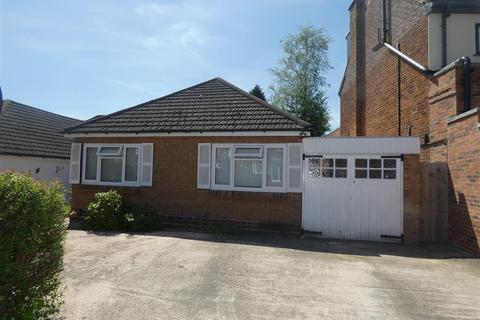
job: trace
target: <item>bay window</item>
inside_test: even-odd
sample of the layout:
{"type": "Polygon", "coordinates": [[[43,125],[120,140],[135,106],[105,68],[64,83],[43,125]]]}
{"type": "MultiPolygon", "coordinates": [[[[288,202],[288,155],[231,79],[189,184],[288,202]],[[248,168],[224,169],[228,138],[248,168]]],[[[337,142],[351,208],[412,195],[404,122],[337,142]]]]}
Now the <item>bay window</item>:
{"type": "Polygon", "coordinates": [[[285,190],[285,162],[286,156],[285,145],[231,145],[219,144],[212,146],[212,168],[212,188],[219,190],[262,191],[281,191],[285,190]]]}
{"type": "Polygon", "coordinates": [[[83,179],[84,183],[91,184],[120,185],[139,185],[139,177],[140,163],[139,158],[141,145],[97,145],[87,144],[84,146],[83,167],[83,179]]]}

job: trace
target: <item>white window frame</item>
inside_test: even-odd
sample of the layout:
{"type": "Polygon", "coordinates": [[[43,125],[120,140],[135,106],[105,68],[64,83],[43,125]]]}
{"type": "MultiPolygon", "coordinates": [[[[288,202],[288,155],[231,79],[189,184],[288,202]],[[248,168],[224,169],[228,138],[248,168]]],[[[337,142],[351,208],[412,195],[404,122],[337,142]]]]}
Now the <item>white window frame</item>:
{"type": "Polygon", "coordinates": [[[142,162],[141,156],[142,144],[84,144],[83,148],[82,157],[82,184],[89,185],[121,186],[134,186],[136,187],[141,185],[140,179],[141,175],[141,170],[140,170],[142,162]],[[101,176],[101,158],[122,158],[122,171],[121,182],[104,182],[100,180],[101,176]],[[126,148],[137,148],[138,152],[137,180],[138,181],[126,181],[125,178],[126,154],[126,148]],[[96,180],[86,179],[85,175],[86,173],[86,150],[91,147],[97,147],[97,167],[96,180]],[[98,151],[99,151],[101,147],[121,147],[122,151],[119,156],[109,155],[108,156],[102,155],[98,155],[98,151]]]}
{"type": "Polygon", "coordinates": [[[287,144],[212,144],[211,153],[211,189],[213,190],[234,191],[255,192],[288,193],[287,186],[287,144]],[[235,148],[262,148],[263,156],[261,159],[250,159],[253,160],[262,160],[262,185],[260,188],[252,187],[234,187],[235,169],[235,148]],[[267,163],[267,150],[270,148],[279,148],[283,149],[283,177],[282,186],[276,187],[266,185],[267,163]],[[216,152],[217,148],[230,148],[230,185],[219,185],[215,183],[216,152]]]}

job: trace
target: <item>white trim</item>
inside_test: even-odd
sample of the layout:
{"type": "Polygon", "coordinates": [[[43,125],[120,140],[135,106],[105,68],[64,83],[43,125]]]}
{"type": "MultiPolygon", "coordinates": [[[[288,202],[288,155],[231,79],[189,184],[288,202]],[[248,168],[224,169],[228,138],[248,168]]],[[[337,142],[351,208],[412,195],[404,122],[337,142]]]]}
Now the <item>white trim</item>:
{"type": "Polygon", "coordinates": [[[72,184],[79,184],[80,182],[81,162],[82,152],[81,147],[81,143],[72,143],[71,146],[71,154],[69,166],[69,182],[72,184]],[[77,149],[78,156],[75,160],[74,158],[74,150],[77,149]]]}
{"type": "Polygon", "coordinates": [[[221,143],[219,144],[212,144],[211,151],[211,190],[234,191],[250,192],[287,193],[286,183],[287,167],[287,144],[243,144],[229,144],[221,143]],[[241,160],[249,160],[262,161],[262,187],[258,188],[254,187],[235,187],[234,183],[235,171],[235,157],[234,150],[239,147],[244,147],[248,148],[253,147],[264,147],[263,157],[258,159],[238,159],[241,160]],[[267,160],[268,148],[283,148],[283,179],[281,187],[266,186],[267,160]],[[215,184],[216,148],[230,148],[230,185],[219,185],[215,184]]]}
{"type": "Polygon", "coordinates": [[[411,154],[420,154],[420,137],[335,137],[317,138],[316,137],[303,139],[303,151],[306,155],[345,154],[357,155],[359,154],[388,155],[411,154]]]}
{"type": "Polygon", "coordinates": [[[228,136],[301,136],[303,135],[309,137],[311,132],[307,131],[223,131],[221,132],[177,132],[167,133],[163,132],[155,133],[79,133],[65,134],[64,136],[68,138],[72,138],[89,137],[93,138],[106,137],[193,137],[205,137],[228,136]]]}
{"type": "Polygon", "coordinates": [[[141,144],[122,144],[122,154],[119,156],[107,156],[97,155],[97,163],[96,180],[86,179],[86,152],[87,148],[96,147],[98,153],[98,149],[103,146],[121,146],[118,144],[113,144],[104,143],[100,144],[84,144],[83,148],[81,164],[82,162],[82,180],[81,184],[88,185],[118,186],[127,186],[136,187],[140,186],[140,178],[141,172],[140,168],[141,164],[141,153],[142,149],[141,144]],[[101,173],[101,159],[111,159],[114,158],[122,158],[122,171],[121,182],[104,182],[100,181],[101,173]],[[137,181],[125,181],[126,149],[134,147],[138,149],[137,181]]]}
{"type": "Polygon", "coordinates": [[[197,147],[197,188],[200,189],[210,189],[211,183],[211,156],[212,156],[210,143],[199,143],[197,147]],[[206,183],[201,183],[200,179],[200,175],[201,169],[204,169],[205,167],[208,171],[208,180],[210,180],[206,183]],[[207,147],[208,156],[208,160],[206,163],[202,163],[201,160],[201,152],[202,147],[207,147]]]}

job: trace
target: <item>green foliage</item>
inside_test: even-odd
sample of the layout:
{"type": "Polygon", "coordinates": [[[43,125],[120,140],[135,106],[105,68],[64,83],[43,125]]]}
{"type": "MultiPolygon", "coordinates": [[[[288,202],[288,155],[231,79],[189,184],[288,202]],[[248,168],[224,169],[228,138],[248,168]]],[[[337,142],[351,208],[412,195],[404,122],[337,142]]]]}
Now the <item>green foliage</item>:
{"type": "Polygon", "coordinates": [[[262,88],[257,84],[256,84],[252,90],[249,93],[254,96],[264,101],[266,101],[265,93],[264,93],[262,88]]]}
{"type": "Polygon", "coordinates": [[[62,304],[62,288],[60,274],[63,268],[64,243],[66,232],[65,219],[68,213],[68,209],[65,204],[62,187],[59,183],[43,183],[35,180],[29,175],[3,171],[0,175],[0,315],[5,319],[42,319],[49,318],[58,312],[62,304]]]}
{"type": "Polygon", "coordinates": [[[328,86],[325,75],[332,68],[329,63],[328,58],[328,50],[330,41],[324,33],[323,29],[317,29],[312,26],[300,27],[298,33],[294,35],[289,35],[282,43],[282,47],[284,52],[284,56],[280,61],[278,67],[270,70],[274,78],[274,83],[271,88],[273,92],[273,104],[278,106],[286,111],[295,115],[305,121],[311,123],[312,135],[317,136],[325,134],[330,128],[329,122],[330,118],[328,111],[326,95],[323,88],[328,86]]]}
{"type": "Polygon", "coordinates": [[[110,191],[97,193],[94,200],[89,204],[87,218],[86,216],[84,227],[89,230],[103,230],[146,231],[151,231],[161,229],[163,222],[163,218],[150,208],[139,208],[131,202],[123,198],[116,190],[108,190],[110,191]]]}
{"type": "Polygon", "coordinates": [[[122,204],[122,198],[120,194],[114,190],[110,190],[106,192],[95,193],[95,199],[88,206],[88,213],[86,217],[84,226],[88,229],[93,230],[98,230],[102,229],[107,230],[118,230],[124,228],[125,220],[122,204]]]}

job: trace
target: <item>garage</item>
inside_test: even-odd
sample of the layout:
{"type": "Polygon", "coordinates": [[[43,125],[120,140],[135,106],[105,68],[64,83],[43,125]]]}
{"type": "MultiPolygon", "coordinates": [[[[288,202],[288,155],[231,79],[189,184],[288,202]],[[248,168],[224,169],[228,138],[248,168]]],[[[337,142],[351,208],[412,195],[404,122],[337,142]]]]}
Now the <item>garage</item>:
{"type": "Polygon", "coordinates": [[[313,232],[322,237],[339,239],[378,241],[401,241],[403,237],[403,225],[404,217],[403,204],[404,200],[403,187],[404,174],[403,169],[403,159],[405,154],[420,154],[420,143],[417,137],[397,137],[381,138],[359,137],[357,138],[305,138],[303,142],[303,167],[304,179],[302,225],[304,231],[313,232]]]}

